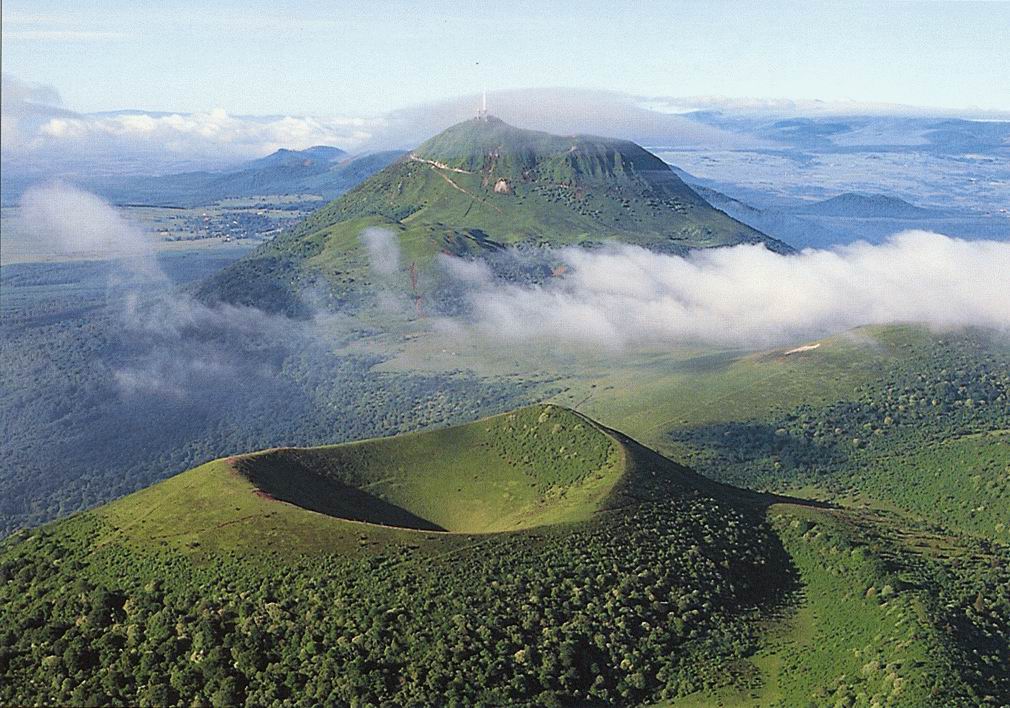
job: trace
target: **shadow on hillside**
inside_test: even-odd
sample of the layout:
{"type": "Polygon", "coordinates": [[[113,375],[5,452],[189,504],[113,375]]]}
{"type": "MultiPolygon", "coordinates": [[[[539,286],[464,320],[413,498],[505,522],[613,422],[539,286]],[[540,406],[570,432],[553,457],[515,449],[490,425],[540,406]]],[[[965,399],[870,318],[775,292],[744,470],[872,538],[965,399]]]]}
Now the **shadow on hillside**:
{"type": "MultiPolygon", "coordinates": [[[[713,453],[715,458],[711,464],[724,466],[726,472],[736,472],[730,477],[745,482],[761,482],[768,473],[764,464],[776,463],[783,470],[803,470],[827,473],[833,469],[843,469],[851,460],[851,450],[834,441],[818,442],[804,436],[790,433],[772,424],[749,422],[728,422],[671,431],[668,436],[669,440],[713,453]]],[[[769,493],[761,493],[773,503],[793,503],[824,508],[834,506],[826,503],[769,493]]]]}
{"type": "Polygon", "coordinates": [[[236,464],[237,469],[268,497],[336,518],[388,526],[430,531],[446,531],[446,529],[403,508],[388,502],[374,495],[335,479],[314,468],[312,456],[301,450],[278,450],[241,459],[236,464]]]}
{"type": "MultiPolygon", "coordinates": [[[[832,503],[792,497],[773,493],[761,492],[716,481],[670,459],[615,430],[608,429],[610,433],[620,440],[632,454],[632,461],[638,473],[626,477],[632,484],[614,490],[614,496],[623,496],[639,500],[654,499],[671,491],[670,484],[687,491],[692,491],[739,506],[745,506],[764,510],[775,504],[787,503],[819,508],[833,508],[832,503]]],[[[715,439],[722,441],[721,431],[727,426],[712,426],[720,431],[714,435],[715,439]]],[[[697,440],[692,437],[692,442],[699,444],[697,440]]]]}

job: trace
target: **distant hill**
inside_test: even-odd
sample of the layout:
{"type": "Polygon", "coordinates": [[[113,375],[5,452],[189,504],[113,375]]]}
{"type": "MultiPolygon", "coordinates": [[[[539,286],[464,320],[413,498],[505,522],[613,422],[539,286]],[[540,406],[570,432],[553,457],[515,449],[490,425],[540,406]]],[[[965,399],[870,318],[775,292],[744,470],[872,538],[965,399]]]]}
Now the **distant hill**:
{"type": "Polygon", "coordinates": [[[315,164],[326,164],[340,161],[349,157],[347,152],[339,148],[320,145],[301,150],[293,150],[282,148],[264,157],[250,161],[244,164],[243,169],[249,169],[278,166],[289,166],[299,164],[307,166],[315,164]]]}
{"type": "Polygon", "coordinates": [[[881,195],[846,193],[823,201],[758,208],[710,187],[696,183],[693,177],[684,173],[685,180],[710,203],[733,217],[759,230],[789,243],[797,248],[829,248],[858,241],[881,243],[894,234],[907,229],[931,230],[963,238],[1006,238],[1000,229],[1000,221],[984,216],[918,207],[898,198],[881,195]]]}
{"type": "Polygon", "coordinates": [[[790,210],[770,207],[759,209],[712,188],[694,184],[694,189],[713,205],[735,218],[763,232],[786,241],[798,248],[811,247],[825,247],[844,241],[844,237],[815,219],[796,214],[790,210]]]}
{"type": "Polygon", "coordinates": [[[878,194],[864,194],[849,192],[821,201],[802,206],[792,210],[796,213],[820,216],[866,218],[881,218],[904,219],[925,218],[936,215],[935,211],[915,206],[899,198],[878,194]]]}
{"type": "MultiPolygon", "coordinates": [[[[396,235],[406,264],[413,263],[423,271],[439,252],[476,258],[514,245],[591,246],[613,241],[639,245],[657,251],[681,254],[693,249],[759,242],[778,252],[790,252],[790,247],[716,210],[678,177],[662,160],[632,142],[588,136],[562,136],[520,129],[493,117],[462,122],[434,137],[348,193],[313,213],[305,221],[220,274],[203,288],[205,297],[257,305],[266,309],[291,308],[300,286],[322,284],[335,301],[349,301],[371,282],[360,234],[368,227],[381,227],[396,235]]],[[[402,288],[409,277],[402,271],[394,278],[402,288]]]]}
{"type": "Polygon", "coordinates": [[[233,169],[220,172],[194,172],[145,177],[102,178],[84,182],[85,186],[117,204],[141,204],[157,206],[196,206],[210,204],[224,199],[271,195],[312,195],[332,200],[400,157],[402,153],[396,151],[375,153],[349,158],[343,150],[326,146],[317,146],[299,151],[282,149],[265,157],[245,163],[233,169]]]}

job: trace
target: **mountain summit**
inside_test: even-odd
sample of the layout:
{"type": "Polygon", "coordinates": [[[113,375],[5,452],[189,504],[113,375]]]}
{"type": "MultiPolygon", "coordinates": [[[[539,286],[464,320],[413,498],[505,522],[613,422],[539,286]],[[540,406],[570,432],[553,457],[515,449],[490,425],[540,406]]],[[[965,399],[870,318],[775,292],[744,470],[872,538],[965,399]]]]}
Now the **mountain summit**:
{"type": "Polygon", "coordinates": [[[459,123],[427,141],[395,163],[311,215],[304,222],[216,276],[203,290],[209,297],[274,309],[290,309],[300,283],[324,283],[338,302],[352,301],[373,279],[360,235],[367,228],[381,227],[397,235],[404,262],[422,270],[439,252],[477,258],[513,245],[565,246],[596,245],[609,241],[629,243],[657,251],[681,254],[693,249],[762,242],[774,251],[789,252],[789,247],[737,221],[710,205],[686,184],[662,160],[630,141],[592,136],[562,136],[514,127],[489,115],[459,123]]]}
{"type": "Polygon", "coordinates": [[[595,165],[598,169],[582,173],[613,176],[623,171],[622,167],[640,171],[669,171],[668,166],[658,158],[632,142],[591,136],[559,136],[543,132],[516,128],[493,116],[484,119],[470,120],[457,124],[425,142],[412,153],[413,157],[440,162],[450,167],[472,171],[488,170],[505,172],[511,167],[517,166],[524,170],[536,169],[542,162],[554,160],[566,162],[577,170],[595,165]]]}

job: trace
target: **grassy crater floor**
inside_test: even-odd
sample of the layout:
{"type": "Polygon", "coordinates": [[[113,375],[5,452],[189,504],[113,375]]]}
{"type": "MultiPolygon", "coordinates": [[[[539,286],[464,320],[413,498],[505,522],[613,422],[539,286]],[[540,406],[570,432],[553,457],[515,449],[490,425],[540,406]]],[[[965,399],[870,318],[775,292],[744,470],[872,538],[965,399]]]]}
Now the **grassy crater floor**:
{"type": "Polygon", "coordinates": [[[334,517],[388,526],[469,533],[504,531],[587,518],[604,500],[626,467],[623,452],[615,439],[591,421],[571,411],[553,406],[535,406],[467,425],[437,431],[321,448],[273,450],[232,459],[229,464],[262,495],[334,517]]]}

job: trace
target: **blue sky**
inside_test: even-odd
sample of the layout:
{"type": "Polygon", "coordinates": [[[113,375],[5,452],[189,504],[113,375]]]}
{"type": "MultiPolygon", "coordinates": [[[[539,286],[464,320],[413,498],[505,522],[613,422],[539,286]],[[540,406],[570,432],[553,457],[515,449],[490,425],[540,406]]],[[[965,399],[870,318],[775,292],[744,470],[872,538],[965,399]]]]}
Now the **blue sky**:
{"type": "Polygon", "coordinates": [[[148,5],[128,0],[5,0],[3,7],[3,69],[17,78],[55,86],[67,106],[80,111],[125,109],[204,111],[219,107],[233,113],[358,114],[371,113],[488,88],[563,86],[611,89],[644,96],[717,96],[870,101],[941,107],[1010,109],[1010,3],[822,2],[536,2],[258,2],[226,0],[212,3],[175,0],[148,5]]]}

